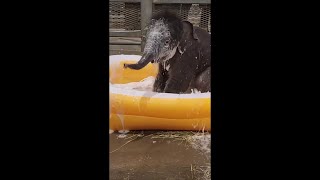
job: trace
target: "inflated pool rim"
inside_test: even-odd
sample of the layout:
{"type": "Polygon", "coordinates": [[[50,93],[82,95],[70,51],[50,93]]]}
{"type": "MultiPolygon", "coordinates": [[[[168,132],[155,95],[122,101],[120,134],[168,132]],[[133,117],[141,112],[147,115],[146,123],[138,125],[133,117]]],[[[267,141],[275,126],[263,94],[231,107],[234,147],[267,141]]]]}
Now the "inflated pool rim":
{"type": "MultiPolygon", "coordinates": [[[[203,93],[183,94],[163,93],[159,93],[147,91],[135,90],[129,89],[125,89],[113,86],[113,84],[109,82],[109,87],[110,93],[117,94],[140,97],[145,97],[164,98],[179,98],[177,99],[184,98],[211,98],[211,93],[209,92],[203,93]]],[[[109,64],[110,68],[114,67],[119,65],[121,61],[125,61],[127,60],[134,61],[136,62],[140,60],[141,56],[139,55],[113,55],[109,56],[109,64]]]]}

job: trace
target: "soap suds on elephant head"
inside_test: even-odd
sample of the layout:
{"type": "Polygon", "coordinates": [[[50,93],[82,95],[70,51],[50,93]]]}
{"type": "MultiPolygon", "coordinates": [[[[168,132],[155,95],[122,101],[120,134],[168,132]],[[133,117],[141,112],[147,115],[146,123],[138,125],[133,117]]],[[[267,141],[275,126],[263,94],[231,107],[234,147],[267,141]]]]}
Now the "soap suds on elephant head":
{"type": "MultiPolygon", "coordinates": [[[[113,87],[115,87],[128,90],[134,90],[145,91],[152,92],[153,88],[153,85],[155,81],[155,77],[151,76],[148,77],[144,79],[139,82],[134,82],[123,84],[112,84],[113,87]]],[[[195,94],[202,93],[196,89],[191,89],[192,93],[190,94],[195,94]]]]}

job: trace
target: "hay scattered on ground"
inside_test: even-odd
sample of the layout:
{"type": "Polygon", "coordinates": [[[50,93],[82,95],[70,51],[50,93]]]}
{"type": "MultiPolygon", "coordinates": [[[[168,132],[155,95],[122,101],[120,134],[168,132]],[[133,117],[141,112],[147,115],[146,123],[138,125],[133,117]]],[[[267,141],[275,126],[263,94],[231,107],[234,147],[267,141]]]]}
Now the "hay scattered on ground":
{"type": "Polygon", "coordinates": [[[170,139],[173,141],[181,141],[181,145],[183,142],[186,146],[191,147],[199,151],[199,153],[203,153],[209,162],[204,166],[202,166],[196,167],[198,166],[191,165],[190,169],[191,169],[192,178],[196,179],[197,180],[207,180],[211,179],[211,165],[210,161],[211,157],[211,134],[208,132],[202,132],[182,131],[162,131],[156,133],[152,135],[151,139],[170,139]]]}
{"type": "Polygon", "coordinates": [[[193,148],[206,155],[207,158],[210,159],[211,151],[211,134],[208,132],[202,132],[184,131],[161,131],[152,135],[151,139],[162,139],[162,141],[165,139],[170,139],[174,142],[175,141],[180,141],[180,144],[184,143],[186,146],[190,146],[193,148]]]}
{"type": "Polygon", "coordinates": [[[190,144],[191,144],[193,148],[198,150],[205,154],[208,159],[210,159],[211,149],[211,135],[209,134],[198,133],[188,138],[189,145],[190,144]]]}
{"type": "Polygon", "coordinates": [[[153,134],[151,138],[154,139],[163,139],[161,140],[167,139],[171,139],[174,141],[185,141],[189,143],[189,145],[192,145],[192,147],[205,153],[210,153],[211,147],[210,148],[211,134],[208,132],[203,132],[183,131],[161,131],[153,134]]]}
{"type": "Polygon", "coordinates": [[[191,165],[191,170],[192,178],[196,180],[210,180],[211,178],[211,165],[212,164],[208,163],[204,166],[199,166],[191,165]]]}
{"type": "MultiPolygon", "coordinates": [[[[121,134],[117,137],[120,138],[124,138],[126,140],[130,139],[128,140],[130,141],[128,141],[116,149],[108,153],[110,153],[110,154],[115,152],[117,151],[126,145],[135,140],[139,138],[143,138],[149,136],[149,135],[144,135],[142,131],[142,133],[137,133],[137,134],[134,132],[133,131],[131,136],[129,136],[125,134],[121,134]],[[123,135],[125,136],[120,136],[123,135]]],[[[127,133],[129,132],[128,130],[127,133]]],[[[153,134],[149,134],[151,135],[153,134]]]]}
{"type": "Polygon", "coordinates": [[[110,152],[110,154],[115,152],[131,142],[139,138],[144,138],[150,136],[154,140],[158,140],[162,141],[170,139],[171,142],[180,141],[179,145],[183,144],[184,145],[188,147],[191,147],[195,149],[200,153],[204,154],[207,159],[208,163],[207,162],[205,166],[199,166],[191,165],[190,169],[193,179],[198,180],[207,180],[211,179],[211,164],[210,160],[211,156],[211,133],[207,132],[180,131],[159,131],[151,134],[145,135],[142,130],[142,132],[136,133],[133,131],[125,137],[123,137],[124,139],[128,141],[116,149],[110,152]]]}

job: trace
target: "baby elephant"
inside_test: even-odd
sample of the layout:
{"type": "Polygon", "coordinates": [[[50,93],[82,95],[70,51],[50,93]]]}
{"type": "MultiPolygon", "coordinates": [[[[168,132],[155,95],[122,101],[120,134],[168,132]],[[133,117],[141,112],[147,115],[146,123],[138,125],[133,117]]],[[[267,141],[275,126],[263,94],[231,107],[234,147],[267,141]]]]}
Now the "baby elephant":
{"type": "Polygon", "coordinates": [[[152,17],[151,23],[148,26],[146,37],[146,45],[141,59],[135,64],[125,64],[123,67],[138,70],[146,66],[150,62],[159,64],[159,71],[153,86],[153,91],[165,93],[191,93],[191,89],[195,88],[199,91],[204,92],[211,92],[211,35],[206,31],[200,28],[193,26],[189,21],[183,21],[174,14],[167,12],[160,12],[152,17]]]}

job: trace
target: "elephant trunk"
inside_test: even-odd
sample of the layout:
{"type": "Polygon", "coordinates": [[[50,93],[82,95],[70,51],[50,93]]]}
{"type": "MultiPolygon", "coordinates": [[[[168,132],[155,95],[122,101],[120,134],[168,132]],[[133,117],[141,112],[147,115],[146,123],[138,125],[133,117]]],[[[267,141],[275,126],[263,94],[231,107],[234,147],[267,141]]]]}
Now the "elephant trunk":
{"type": "Polygon", "coordinates": [[[135,70],[139,70],[145,67],[148,63],[152,61],[154,57],[152,53],[144,53],[140,60],[135,64],[124,64],[124,67],[127,68],[133,69],[135,70]]]}

